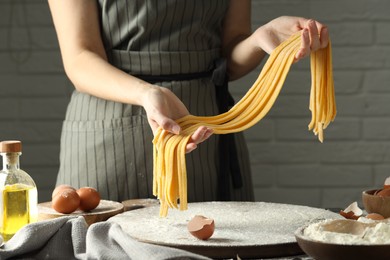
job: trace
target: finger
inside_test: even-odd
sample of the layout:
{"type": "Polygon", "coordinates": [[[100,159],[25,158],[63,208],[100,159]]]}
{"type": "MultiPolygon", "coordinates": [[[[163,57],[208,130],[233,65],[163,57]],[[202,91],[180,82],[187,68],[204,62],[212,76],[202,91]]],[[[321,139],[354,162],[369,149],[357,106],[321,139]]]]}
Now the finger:
{"type": "Polygon", "coordinates": [[[186,146],[186,153],[190,153],[191,152],[197,148],[197,145],[194,143],[188,143],[186,146]]]}
{"type": "Polygon", "coordinates": [[[214,133],[213,129],[209,128],[205,134],[205,137],[203,141],[207,139],[214,133]]]}
{"type": "Polygon", "coordinates": [[[181,130],[180,126],[173,120],[166,117],[162,118],[159,125],[165,130],[174,134],[179,134],[181,130]]]}
{"type": "Polygon", "coordinates": [[[203,142],[209,138],[213,133],[213,129],[209,128],[208,127],[204,133],[203,137],[201,138],[199,143],[203,142]]]}
{"type": "Polygon", "coordinates": [[[328,29],[329,28],[325,27],[320,31],[320,46],[321,48],[325,48],[328,45],[329,41],[329,36],[328,29]]]}
{"type": "Polygon", "coordinates": [[[213,130],[209,128],[207,128],[205,132],[203,134],[203,136],[202,136],[198,139],[197,144],[201,143],[208,139],[213,133],[213,130]]]}
{"type": "Polygon", "coordinates": [[[296,52],[295,59],[297,60],[301,59],[307,56],[310,52],[310,41],[308,29],[307,30],[306,28],[302,30],[302,35],[301,46],[297,53],[296,52]]]}
{"type": "Polygon", "coordinates": [[[203,129],[206,127],[201,127],[197,129],[197,130],[190,139],[186,146],[186,153],[187,153],[191,152],[197,148],[197,144],[204,142],[207,139],[213,134],[213,129],[209,128],[203,129]],[[195,138],[193,137],[195,134],[195,138]]]}
{"type": "Polygon", "coordinates": [[[204,139],[204,135],[205,135],[207,131],[207,127],[203,126],[201,126],[193,133],[189,141],[189,143],[193,143],[197,144],[203,141],[204,139]]]}
{"type": "Polygon", "coordinates": [[[319,32],[317,28],[316,22],[315,21],[310,19],[308,22],[308,23],[307,27],[309,31],[310,43],[311,50],[314,51],[318,50],[320,47],[319,32]]]}
{"type": "Polygon", "coordinates": [[[318,32],[320,44],[320,48],[324,48],[328,45],[329,39],[329,35],[327,26],[317,21],[315,21],[316,27],[318,32]]]}

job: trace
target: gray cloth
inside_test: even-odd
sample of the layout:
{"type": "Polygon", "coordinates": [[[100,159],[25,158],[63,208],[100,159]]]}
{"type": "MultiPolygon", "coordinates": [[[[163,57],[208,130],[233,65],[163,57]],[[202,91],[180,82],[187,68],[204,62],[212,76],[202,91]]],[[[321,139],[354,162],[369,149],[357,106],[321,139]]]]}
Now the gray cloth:
{"type": "Polygon", "coordinates": [[[119,225],[115,223],[103,222],[95,223],[88,227],[83,217],[62,217],[51,220],[46,220],[28,225],[21,229],[6,243],[0,249],[0,259],[97,259],[136,259],[151,260],[156,259],[160,260],[169,259],[210,259],[205,257],[182,250],[139,242],[133,239],[123,231],[119,225]]]}

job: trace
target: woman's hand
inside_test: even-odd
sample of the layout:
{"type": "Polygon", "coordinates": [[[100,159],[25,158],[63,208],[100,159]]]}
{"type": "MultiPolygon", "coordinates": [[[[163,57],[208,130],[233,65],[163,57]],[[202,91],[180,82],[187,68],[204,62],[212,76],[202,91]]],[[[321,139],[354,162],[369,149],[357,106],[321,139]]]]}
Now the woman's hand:
{"type": "Polygon", "coordinates": [[[325,48],[328,44],[329,40],[329,36],[327,27],[315,20],[298,17],[283,16],[273,20],[261,27],[255,32],[257,41],[260,47],[269,54],[281,43],[295,33],[302,30],[302,37],[301,48],[297,53],[295,59],[299,60],[309,55],[311,51],[315,51],[321,48],[325,48]]]}
{"type": "Polygon", "coordinates": [[[296,54],[296,61],[308,56],[311,52],[327,46],[329,39],[328,31],[326,26],[314,20],[298,17],[284,16],[277,18],[258,28],[252,34],[251,23],[251,4],[250,0],[231,0],[223,25],[222,38],[222,55],[227,59],[228,67],[229,80],[235,80],[247,74],[259,65],[266,53],[270,54],[275,48],[285,40],[298,31],[302,31],[302,41],[300,50],[296,54]]]}
{"type": "MultiPolygon", "coordinates": [[[[148,121],[154,133],[160,125],[165,130],[174,134],[179,134],[181,130],[179,125],[174,121],[189,114],[189,112],[180,99],[173,93],[169,89],[157,86],[150,86],[146,92],[143,99],[142,104],[147,113],[148,121]]],[[[186,147],[186,153],[190,152],[197,148],[197,145],[210,137],[213,130],[203,126],[197,129],[191,137],[186,147]]]]}

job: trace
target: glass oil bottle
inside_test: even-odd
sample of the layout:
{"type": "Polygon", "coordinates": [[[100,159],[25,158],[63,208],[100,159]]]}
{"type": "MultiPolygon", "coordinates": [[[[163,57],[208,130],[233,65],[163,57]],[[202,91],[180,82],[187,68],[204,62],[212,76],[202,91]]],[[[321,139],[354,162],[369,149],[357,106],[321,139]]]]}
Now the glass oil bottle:
{"type": "Polygon", "coordinates": [[[38,202],[36,185],[31,177],[24,171],[20,169],[19,160],[22,150],[22,145],[20,141],[4,141],[0,143],[0,153],[3,158],[3,168],[0,172],[0,235],[3,237],[4,241],[8,241],[19,229],[28,224],[36,221],[38,216],[37,204],[38,202]]]}

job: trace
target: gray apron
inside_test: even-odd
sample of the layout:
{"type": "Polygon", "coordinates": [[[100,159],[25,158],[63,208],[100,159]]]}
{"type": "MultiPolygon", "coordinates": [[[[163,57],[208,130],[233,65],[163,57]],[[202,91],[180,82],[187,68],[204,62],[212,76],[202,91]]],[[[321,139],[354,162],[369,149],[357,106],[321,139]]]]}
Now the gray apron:
{"type": "MultiPolygon", "coordinates": [[[[215,68],[215,61],[220,60],[221,34],[221,26],[229,2],[225,0],[212,1],[148,0],[138,0],[121,1],[99,0],[102,27],[101,32],[109,62],[117,68],[161,86],[168,88],[180,98],[192,115],[209,116],[219,114],[218,92],[212,78],[212,72],[215,68]]],[[[90,186],[97,188],[104,199],[119,201],[138,198],[152,198],[153,165],[152,144],[153,135],[142,107],[105,100],[86,94],[74,91],[71,98],[63,125],[61,140],[60,167],[56,184],[68,184],[75,187],[90,186]]],[[[239,186],[233,177],[238,175],[224,172],[220,167],[220,136],[214,135],[195,150],[186,156],[188,185],[188,201],[238,200],[249,201],[254,199],[248,153],[243,134],[235,134],[234,139],[239,171],[239,186]],[[221,175],[225,175],[225,185],[221,187],[221,175]],[[225,195],[221,198],[221,189],[225,195]]]]}

